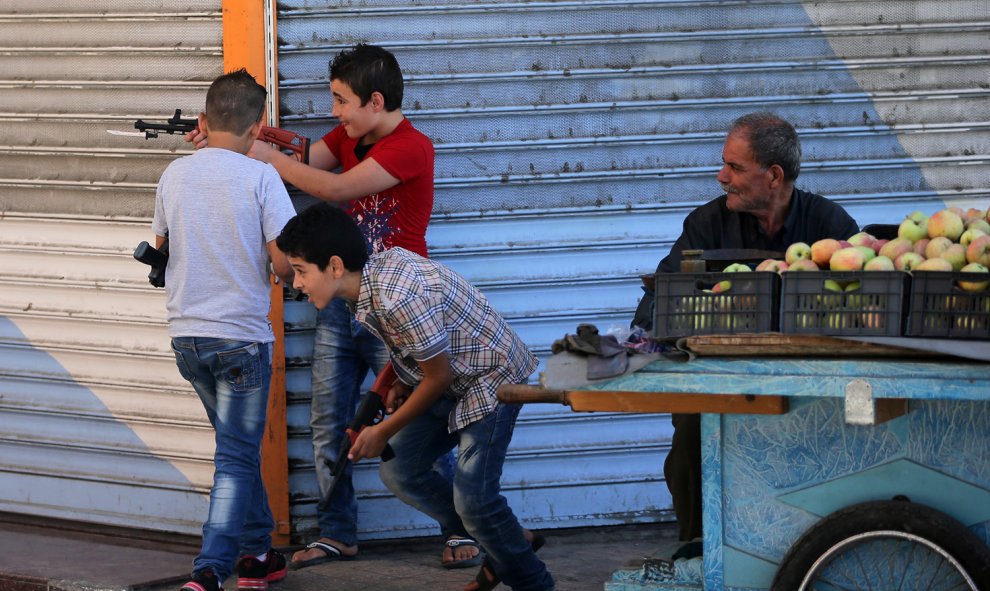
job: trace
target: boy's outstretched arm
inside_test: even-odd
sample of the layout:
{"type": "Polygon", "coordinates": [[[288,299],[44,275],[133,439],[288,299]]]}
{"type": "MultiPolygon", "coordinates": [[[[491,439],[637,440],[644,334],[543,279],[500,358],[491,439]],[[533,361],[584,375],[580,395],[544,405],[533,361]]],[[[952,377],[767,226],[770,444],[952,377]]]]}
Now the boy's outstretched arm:
{"type": "Polygon", "coordinates": [[[323,141],[317,142],[311,146],[310,157],[310,164],[305,164],[261,141],[256,141],[248,155],[253,158],[273,165],[283,180],[311,195],[329,202],[342,202],[381,192],[396,185],[400,182],[376,162],[373,157],[367,158],[355,167],[343,173],[329,172],[337,166],[337,161],[323,141]]]}
{"type": "Polygon", "coordinates": [[[438,400],[449,387],[454,378],[448,356],[443,352],[428,360],[418,363],[424,374],[424,378],[411,392],[408,399],[396,405],[397,409],[387,420],[362,430],[351,447],[347,457],[353,461],[380,456],[390,438],[416,417],[425,412],[438,400]]]}

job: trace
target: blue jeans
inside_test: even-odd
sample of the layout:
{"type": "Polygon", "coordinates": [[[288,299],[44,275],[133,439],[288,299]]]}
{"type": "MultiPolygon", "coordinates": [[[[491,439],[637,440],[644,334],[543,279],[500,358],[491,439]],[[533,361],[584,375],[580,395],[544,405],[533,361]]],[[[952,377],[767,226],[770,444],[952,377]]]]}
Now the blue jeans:
{"type": "Polygon", "coordinates": [[[383,481],[398,498],[438,521],[443,529],[455,534],[470,536],[479,542],[488,554],[498,575],[506,585],[517,591],[545,591],[554,589],[554,580],[525,537],[521,526],[499,489],[506,454],[520,405],[500,404],[494,412],[454,433],[447,433],[448,418],[454,403],[451,399],[441,398],[430,410],[416,418],[389,440],[397,456],[392,460],[381,464],[380,472],[383,481]],[[456,468],[452,484],[434,469],[434,461],[454,448],[458,449],[456,468]]]}
{"type": "MultiPolygon", "coordinates": [[[[318,313],[312,367],[312,395],[311,418],[312,438],[317,479],[322,496],[333,482],[329,466],[336,462],[347,426],[352,420],[363,393],[361,387],[369,369],[377,374],[389,359],[384,344],[357,322],[343,300],[336,298],[325,308],[318,313]]],[[[352,479],[352,468],[349,462],[335,489],[327,509],[318,515],[321,537],[329,538],[350,546],[357,544],[357,504],[352,479]]]]}
{"type": "Polygon", "coordinates": [[[216,449],[214,457],[215,469],[208,516],[203,526],[203,541],[200,553],[194,560],[193,573],[211,569],[221,582],[231,574],[239,556],[245,554],[258,555],[268,551],[271,545],[271,533],[274,524],[261,474],[261,442],[265,427],[271,375],[271,344],[202,337],[178,337],[171,340],[179,372],[194,387],[202,402],[215,432],[216,449]]]}

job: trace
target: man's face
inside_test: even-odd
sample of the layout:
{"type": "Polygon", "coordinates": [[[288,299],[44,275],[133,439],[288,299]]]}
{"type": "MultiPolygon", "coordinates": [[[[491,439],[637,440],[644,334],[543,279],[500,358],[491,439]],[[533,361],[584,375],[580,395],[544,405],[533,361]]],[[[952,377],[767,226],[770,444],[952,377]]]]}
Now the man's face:
{"type": "Polygon", "coordinates": [[[723,165],[716,178],[727,195],[727,206],[729,210],[737,212],[751,212],[767,210],[771,204],[773,175],[769,169],[762,168],[755,160],[748,142],[741,134],[733,133],[727,137],[723,151],[723,165]]]}
{"type": "Polygon", "coordinates": [[[352,90],[348,84],[339,80],[331,80],[330,87],[333,97],[333,107],[332,114],[344,127],[345,131],[349,137],[354,139],[362,137],[372,130],[375,120],[375,110],[373,106],[373,100],[369,100],[367,104],[362,105],[361,100],[352,90]]]}
{"type": "Polygon", "coordinates": [[[328,264],[326,269],[320,270],[318,266],[301,258],[288,256],[288,260],[295,273],[293,287],[307,295],[309,299],[317,309],[324,309],[336,295],[339,288],[339,278],[335,278],[332,264],[328,264]]]}

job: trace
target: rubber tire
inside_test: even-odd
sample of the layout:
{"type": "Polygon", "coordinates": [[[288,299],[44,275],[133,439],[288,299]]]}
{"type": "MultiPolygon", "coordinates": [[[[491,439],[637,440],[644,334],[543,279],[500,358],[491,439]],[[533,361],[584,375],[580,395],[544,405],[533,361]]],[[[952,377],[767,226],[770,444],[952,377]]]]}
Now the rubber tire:
{"type": "Polygon", "coordinates": [[[836,544],[855,535],[880,530],[900,531],[922,537],[943,549],[960,564],[979,589],[990,590],[990,549],[969,529],[954,519],[930,507],[905,500],[871,501],[850,506],[835,512],[818,522],[799,538],[784,557],[771,585],[770,591],[796,591],[815,561],[836,544]]]}

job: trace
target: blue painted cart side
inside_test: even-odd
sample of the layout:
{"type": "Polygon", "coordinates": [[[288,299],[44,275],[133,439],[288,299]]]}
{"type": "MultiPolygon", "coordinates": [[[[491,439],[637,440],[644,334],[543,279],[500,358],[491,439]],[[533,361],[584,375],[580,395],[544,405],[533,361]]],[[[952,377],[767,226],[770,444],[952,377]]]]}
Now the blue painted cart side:
{"type": "MultiPolygon", "coordinates": [[[[816,522],[836,510],[864,501],[887,499],[902,495],[954,517],[990,546],[990,390],[990,365],[976,362],[752,358],[748,359],[700,359],[689,362],[658,361],[630,375],[587,389],[657,392],[689,392],[707,394],[785,395],[791,397],[789,412],[783,415],[703,415],[702,428],[704,527],[704,589],[713,590],[768,589],[781,560],[796,540],[816,522]],[[847,424],[845,413],[846,386],[855,381],[868,383],[875,398],[906,398],[909,412],[887,422],[868,426],[847,424]]],[[[621,589],[673,590],[668,584],[622,584],[621,589]]]]}

